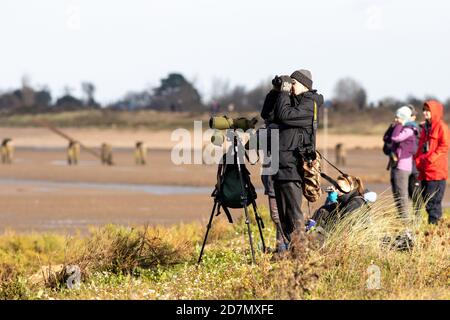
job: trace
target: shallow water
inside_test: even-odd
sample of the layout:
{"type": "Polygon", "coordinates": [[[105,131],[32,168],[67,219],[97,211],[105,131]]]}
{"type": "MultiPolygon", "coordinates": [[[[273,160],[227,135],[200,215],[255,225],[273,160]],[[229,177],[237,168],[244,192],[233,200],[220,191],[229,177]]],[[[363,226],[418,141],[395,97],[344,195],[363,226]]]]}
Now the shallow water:
{"type": "MultiPolygon", "coordinates": [[[[34,197],[25,199],[29,205],[27,210],[20,206],[6,207],[0,210],[0,231],[6,227],[18,230],[22,232],[28,232],[33,230],[42,231],[74,232],[78,230],[86,232],[91,225],[99,226],[109,223],[128,225],[142,224],[146,223],[170,225],[182,221],[202,221],[208,217],[212,200],[210,196],[214,186],[210,187],[148,184],[150,185],[110,183],[72,182],[60,182],[45,180],[39,180],[8,178],[0,178],[0,185],[13,187],[16,191],[23,192],[20,188],[31,187],[33,192],[47,194],[41,198],[38,194],[34,197]],[[124,201],[135,201],[133,193],[149,194],[159,196],[174,196],[169,198],[153,199],[154,202],[143,201],[138,204],[132,203],[135,207],[123,213],[119,213],[110,206],[107,199],[102,197],[102,191],[119,191],[117,197],[123,197],[124,201]],[[61,207],[64,203],[66,194],[70,193],[71,189],[77,189],[98,191],[86,199],[86,203],[94,203],[93,207],[87,206],[82,206],[82,210],[71,210],[74,204],[69,202],[67,206],[61,207]],[[183,213],[187,208],[202,205],[202,209],[195,208],[195,214],[188,217],[183,213]],[[190,204],[183,195],[192,195],[196,200],[190,204]],[[53,197],[47,198],[48,193],[56,193],[64,190],[60,198],[59,194],[54,194],[53,197]],[[169,214],[164,213],[164,209],[171,205],[169,214]],[[100,206],[102,209],[100,213],[95,208],[100,206]],[[92,200],[98,198],[99,202],[92,200]],[[131,197],[126,195],[131,193],[131,197]],[[15,208],[19,208],[17,213],[15,208]]],[[[379,197],[391,196],[390,185],[386,183],[366,184],[368,189],[377,193],[379,197]]],[[[259,203],[265,204],[266,200],[262,189],[257,189],[259,203]]],[[[445,197],[443,207],[450,207],[449,199],[445,197]]],[[[144,195],[143,199],[150,198],[144,195]]],[[[115,193],[112,197],[116,197],[115,193]]]]}
{"type": "MultiPolygon", "coordinates": [[[[214,188],[214,186],[209,187],[197,186],[164,185],[148,184],[144,185],[138,184],[108,183],[74,182],[59,182],[43,180],[20,179],[12,178],[0,178],[0,185],[21,186],[30,186],[37,187],[37,191],[42,192],[53,192],[63,188],[91,189],[100,190],[108,190],[147,193],[157,195],[195,194],[201,194],[210,195],[214,188]]],[[[376,183],[372,184],[367,184],[366,188],[377,193],[378,196],[385,195],[390,195],[391,191],[391,185],[384,183],[376,183]]],[[[450,207],[450,202],[444,199],[443,206],[446,207],[450,207]]],[[[257,193],[263,193],[263,189],[257,188],[257,193]]]]}
{"type": "Polygon", "coordinates": [[[211,194],[213,187],[184,186],[170,185],[161,185],[145,184],[147,185],[131,184],[105,183],[77,182],[60,182],[41,180],[35,180],[8,178],[0,178],[0,185],[23,186],[34,186],[39,188],[39,191],[46,192],[50,192],[62,188],[93,189],[137,192],[148,193],[158,195],[185,194],[211,194]]]}

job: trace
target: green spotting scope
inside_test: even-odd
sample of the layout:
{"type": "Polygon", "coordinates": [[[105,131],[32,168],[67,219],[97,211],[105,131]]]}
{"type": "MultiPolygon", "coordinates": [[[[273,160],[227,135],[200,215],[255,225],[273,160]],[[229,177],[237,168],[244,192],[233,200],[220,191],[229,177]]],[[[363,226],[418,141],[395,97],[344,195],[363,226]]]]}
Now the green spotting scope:
{"type": "Polygon", "coordinates": [[[212,129],[222,130],[233,129],[233,130],[240,129],[246,131],[250,129],[254,129],[256,124],[258,121],[256,117],[249,119],[243,117],[234,119],[230,118],[226,116],[220,116],[216,117],[211,117],[209,123],[209,127],[212,129]]]}
{"type": "Polygon", "coordinates": [[[250,129],[254,129],[258,119],[255,117],[251,119],[248,119],[244,117],[238,118],[233,119],[226,116],[218,116],[216,117],[211,117],[209,123],[209,127],[212,129],[216,129],[214,133],[211,137],[211,141],[214,145],[218,146],[222,146],[226,139],[223,131],[220,130],[229,130],[227,129],[235,130],[240,129],[244,131],[244,132],[250,129]]]}

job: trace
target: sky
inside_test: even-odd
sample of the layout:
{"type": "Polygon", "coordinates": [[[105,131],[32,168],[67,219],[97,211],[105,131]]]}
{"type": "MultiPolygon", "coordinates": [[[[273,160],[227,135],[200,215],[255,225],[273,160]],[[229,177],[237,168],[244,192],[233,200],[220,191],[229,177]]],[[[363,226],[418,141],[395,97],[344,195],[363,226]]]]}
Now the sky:
{"type": "Polygon", "coordinates": [[[410,94],[420,97],[431,95],[445,101],[450,95],[450,1],[440,0],[328,0],[305,1],[301,0],[268,1],[264,0],[127,0],[2,0],[0,6],[0,92],[19,87],[25,74],[33,87],[49,86],[54,97],[62,94],[65,87],[71,87],[74,95],[81,95],[80,82],[91,81],[97,86],[96,98],[103,103],[113,102],[129,92],[154,87],[170,72],[179,72],[192,81],[207,100],[218,81],[229,81],[231,86],[242,85],[249,89],[271,78],[276,74],[289,74],[302,67],[312,71],[315,88],[329,98],[333,96],[335,83],[342,77],[355,78],[366,88],[370,102],[386,97],[406,98],[410,94]]]}

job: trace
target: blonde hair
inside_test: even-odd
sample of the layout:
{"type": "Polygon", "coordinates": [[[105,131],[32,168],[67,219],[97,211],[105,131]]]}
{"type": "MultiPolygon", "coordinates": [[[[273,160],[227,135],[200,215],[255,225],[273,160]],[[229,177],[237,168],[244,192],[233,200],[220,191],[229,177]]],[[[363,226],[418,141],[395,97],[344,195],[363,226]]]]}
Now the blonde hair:
{"type": "Polygon", "coordinates": [[[364,189],[365,191],[364,185],[361,179],[361,178],[353,176],[347,174],[343,174],[337,179],[340,180],[345,180],[348,184],[350,188],[350,190],[349,192],[356,190],[357,190],[360,195],[364,194],[364,189]]]}

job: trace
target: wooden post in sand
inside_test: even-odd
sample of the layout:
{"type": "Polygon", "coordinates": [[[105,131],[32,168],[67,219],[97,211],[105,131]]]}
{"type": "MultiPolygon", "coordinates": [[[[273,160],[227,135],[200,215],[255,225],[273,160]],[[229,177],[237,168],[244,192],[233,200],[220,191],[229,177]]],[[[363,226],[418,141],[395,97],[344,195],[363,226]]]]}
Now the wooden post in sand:
{"type": "MultiPolygon", "coordinates": [[[[47,128],[58,135],[68,140],[69,141],[78,142],[81,148],[86,151],[90,153],[99,159],[102,160],[102,156],[98,152],[93,149],[86,146],[77,140],[71,137],[49,123],[43,120],[35,119],[32,121],[42,126],[47,128]]],[[[113,165],[112,161],[110,165],[113,165]]]]}

